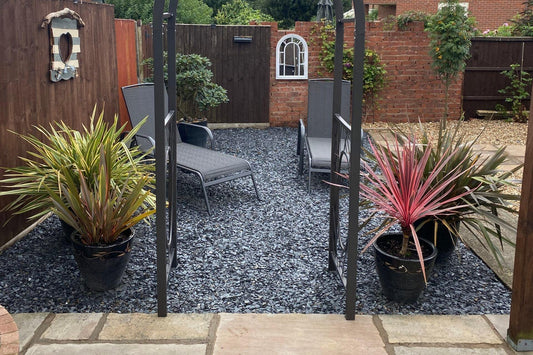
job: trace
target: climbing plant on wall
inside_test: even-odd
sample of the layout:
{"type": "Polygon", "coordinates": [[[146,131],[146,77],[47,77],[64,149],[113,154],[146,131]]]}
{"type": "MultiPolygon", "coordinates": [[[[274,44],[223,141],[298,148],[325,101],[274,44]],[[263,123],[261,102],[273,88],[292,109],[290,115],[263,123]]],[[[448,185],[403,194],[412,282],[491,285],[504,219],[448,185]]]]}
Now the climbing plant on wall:
{"type": "MultiPolygon", "coordinates": [[[[379,55],[373,50],[366,48],[365,51],[364,70],[363,83],[363,97],[365,106],[367,113],[371,107],[373,113],[378,105],[379,98],[379,94],[385,85],[385,81],[386,71],[379,55]]],[[[319,71],[319,75],[324,75],[333,73],[334,67],[334,58],[335,48],[334,29],[332,25],[328,24],[320,24],[310,32],[317,35],[320,47],[319,56],[320,66],[323,71],[319,71]]],[[[353,81],[353,63],[354,49],[345,45],[343,52],[343,80],[353,81]]]]}

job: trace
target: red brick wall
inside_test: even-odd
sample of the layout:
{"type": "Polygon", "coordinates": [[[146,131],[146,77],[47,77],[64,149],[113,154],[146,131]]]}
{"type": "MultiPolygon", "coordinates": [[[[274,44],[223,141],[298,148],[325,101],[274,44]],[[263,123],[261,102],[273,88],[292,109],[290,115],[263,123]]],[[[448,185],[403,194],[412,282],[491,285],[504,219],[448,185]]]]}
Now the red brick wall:
{"type": "MultiPolygon", "coordinates": [[[[444,87],[431,68],[428,45],[429,41],[421,23],[411,24],[406,31],[384,31],[380,22],[367,24],[366,37],[367,47],[377,52],[380,56],[387,72],[386,77],[387,83],[380,95],[379,108],[369,118],[378,121],[386,121],[397,122],[411,120],[435,121],[441,118],[444,112],[444,87]]],[[[317,32],[315,22],[297,22],[294,31],[279,31],[276,24],[272,23],[271,44],[271,80],[270,103],[270,125],[275,126],[296,126],[299,119],[305,119],[307,112],[307,80],[276,80],[275,73],[276,46],[279,39],[287,33],[296,33],[305,39],[309,47],[309,79],[320,77],[318,73],[319,68],[318,55],[319,49],[318,40],[313,40],[311,34],[317,32]]],[[[462,75],[450,89],[449,117],[457,119],[460,115],[462,75]]],[[[353,23],[347,23],[345,27],[345,43],[349,46],[353,46],[353,23]]]]}
{"type": "Polygon", "coordinates": [[[319,62],[318,55],[320,48],[317,43],[312,42],[310,34],[316,26],[316,22],[296,22],[294,30],[278,30],[277,23],[261,23],[264,25],[268,24],[272,27],[271,36],[271,45],[270,78],[271,87],[270,90],[270,124],[274,126],[297,126],[299,119],[305,119],[307,115],[307,99],[308,83],[306,79],[298,80],[276,80],[276,47],[279,40],[284,36],[291,33],[298,34],[306,40],[308,47],[308,79],[317,78],[318,76],[319,62]]]}
{"type": "MultiPolygon", "coordinates": [[[[478,27],[481,31],[488,29],[495,29],[511,19],[518,13],[524,9],[523,0],[465,0],[460,2],[468,2],[471,15],[477,19],[478,27]]],[[[410,10],[422,11],[433,14],[437,11],[439,0],[398,0],[394,1],[384,0],[365,0],[365,4],[396,4],[396,16],[410,10]]]]}
{"type": "MultiPolygon", "coordinates": [[[[379,54],[387,72],[386,77],[386,85],[379,95],[378,109],[374,114],[370,113],[368,120],[397,122],[402,121],[413,120],[433,121],[438,120],[444,115],[445,87],[435,74],[431,66],[432,61],[429,55],[429,40],[422,23],[413,23],[404,31],[383,31],[381,22],[367,23],[366,40],[367,48],[374,50],[379,54]]],[[[451,85],[449,95],[449,118],[459,118],[461,113],[461,96],[462,74],[455,83],[451,85]]]]}

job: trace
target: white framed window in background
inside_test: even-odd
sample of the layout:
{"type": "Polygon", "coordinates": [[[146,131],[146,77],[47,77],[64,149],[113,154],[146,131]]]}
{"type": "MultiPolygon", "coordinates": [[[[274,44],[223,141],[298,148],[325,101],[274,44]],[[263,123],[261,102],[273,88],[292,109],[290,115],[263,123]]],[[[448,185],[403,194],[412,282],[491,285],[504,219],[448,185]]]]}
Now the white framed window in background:
{"type": "Polygon", "coordinates": [[[307,79],[308,75],[308,47],[306,41],[301,36],[294,34],[289,34],[284,36],[278,41],[276,49],[276,79],[307,79]]]}

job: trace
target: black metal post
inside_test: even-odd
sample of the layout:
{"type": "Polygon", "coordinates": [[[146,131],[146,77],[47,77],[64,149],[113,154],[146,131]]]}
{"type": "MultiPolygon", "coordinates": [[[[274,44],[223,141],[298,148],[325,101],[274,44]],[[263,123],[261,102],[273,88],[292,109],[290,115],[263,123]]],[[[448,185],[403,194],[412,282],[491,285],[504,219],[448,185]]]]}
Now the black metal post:
{"type": "Polygon", "coordinates": [[[168,274],[170,269],[169,260],[171,265],[175,263],[176,250],[175,246],[177,229],[175,212],[176,176],[175,168],[171,168],[170,177],[169,212],[170,227],[167,234],[166,210],[167,202],[167,147],[171,147],[168,151],[171,167],[175,167],[176,157],[176,131],[174,119],[176,90],[175,75],[175,16],[177,4],[177,0],[170,0],[168,13],[164,12],[165,0],[154,0],[153,17],[153,36],[154,74],[155,134],[156,145],[155,149],[156,171],[156,224],[157,282],[158,316],[163,317],[167,315],[167,288],[168,274]],[[168,75],[170,100],[169,105],[171,114],[167,114],[167,108],[165,104],[164,58],[163,33],[163,22],[166,18],[168,22],[168,29],[167,38],[169,57],[169,71],[168,75]],[[167,129],[169,133],[168,142],[166,133],[167,129]]]}
{"type": "Polygon", "coordinates": [[[340,141],[340,130],[336,120],[335,115],[341,113],[342,81],[343,65],[344,26],[343,21],[342,0],[335,0],[336,25],[335,32],[334,80],[333,89],[332,118],[332,128],[331,169],[330,178],[332,182],[330,186],[330,219],[329,242],[329,271],[334,271],[338,269],[335,262],[336,252],[336,244],[338,236],[339,214],[339,188],[335,185],[339,185],[339,177],[336,170],[338,163],[338,156],[340,141]]]}
{"type": "Polygon", "coordinates": [[[360,172],[361,134],[361,130],[363,94],[363,83],[365,48],[365,12],[363,0],[353,0],[355,27],[354,54],[354,72],[353,79],[351,137],[350,172],[349,222],[347,248],[347,268],[346,303],[345,318],[352,321],[355,317],[356,290],[357,270],[358,246],[359,218],[359,194],[360,172]]]}

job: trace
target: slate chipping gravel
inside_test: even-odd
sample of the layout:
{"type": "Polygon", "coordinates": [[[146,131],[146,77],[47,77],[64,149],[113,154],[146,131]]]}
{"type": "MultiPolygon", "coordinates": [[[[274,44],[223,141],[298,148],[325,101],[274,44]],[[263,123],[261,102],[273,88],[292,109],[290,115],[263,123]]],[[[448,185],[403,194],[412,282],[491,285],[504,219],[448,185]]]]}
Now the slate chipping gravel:
{"type": "MultiPolygon", "coordinates": [[[[168,312],[343,313],[345,292],[336,274],[327,271],[328,221],[328,187],[321,182],[327,175],[313,176],[313,194],[307,194],[305,178],[296,176],[296,128],[270,128],[265,130],[245,129],[216,130],[217,149],[240,156],[251,161],[263,200],[257,202],[250,180],[240,180],[208,188],[213,215],[207,215],[197,178],[181,172],[178,193],[179,216],[178,267],[171,273],[168,291],[168,312]]],[[[136,238],[131,259],[119,289],[102,293],[89,291],[83,285],[68,243],[64,241],[60,224],[56,217],[51,217],[10,248],[0,255],[0,303],[13,313],[28,312],[157,312],[155,227],[141,224],[136,227],[136,238]]],[[[414,305],[401,305],[387,301],[382,295],[370,252],[363,254],[358,262],[357,311],[364,314],[496,314],[510,312],[510,292],[478,257],[461,245],[458,253],[446,264],[437,266],[421,298],[414,305]]]]}

